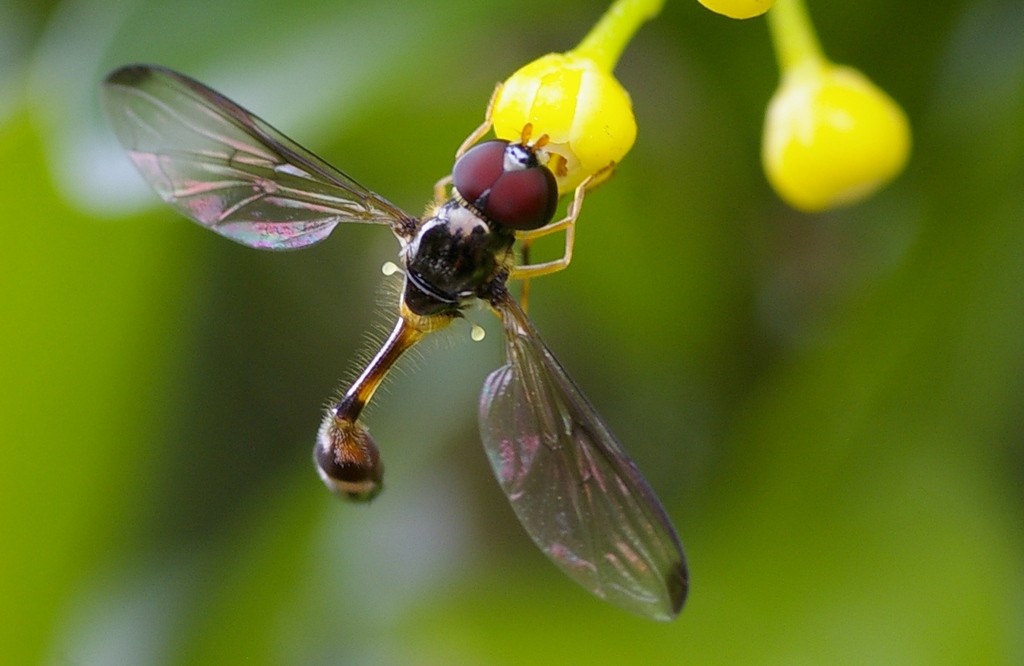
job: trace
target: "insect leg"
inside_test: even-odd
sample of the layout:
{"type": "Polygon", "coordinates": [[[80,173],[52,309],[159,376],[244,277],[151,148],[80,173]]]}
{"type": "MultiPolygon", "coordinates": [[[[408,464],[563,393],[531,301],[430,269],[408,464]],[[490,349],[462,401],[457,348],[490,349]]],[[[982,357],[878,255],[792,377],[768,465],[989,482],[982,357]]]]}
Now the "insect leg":
{"type": "Polygon", "coordinates": [[[558,259],[537,264],[526,264],[513,267],[508,278],[527,280],[563,270],[571,263],[575,233],[575,225],[581,210],[587,187],[590,183],[592,176],[576,187],[573,199],[564,218],[534,230],[517,232],[516,238],[523,242],[525,247],[535,239],[564,230],[566,235],[564,255],[558,259]]]}
{"type": "Polygon", "coordinates": [[[485,113],[485,118],[482,124],[475,129],[463,142],[456,151],[456,160],[460,157],[471,147],[475,144],[489,132],[492,126],[492,114],[494,105],[499,94],[502,89],[503,84],[499,82],[496,86],[488,103],[485,113]]]}
{"type": "Polygon", "coordinates": [[[437,181],[434,187],[434,205],[440,205],[445,202],[449,198],[447,195],[447,189],[453,179],[452,175],[450,174],[437,181]]]}

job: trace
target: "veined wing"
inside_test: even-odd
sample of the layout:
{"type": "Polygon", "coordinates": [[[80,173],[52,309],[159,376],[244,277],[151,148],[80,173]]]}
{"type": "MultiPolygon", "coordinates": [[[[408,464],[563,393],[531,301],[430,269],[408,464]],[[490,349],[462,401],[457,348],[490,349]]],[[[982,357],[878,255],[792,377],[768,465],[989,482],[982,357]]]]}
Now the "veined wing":
{"type": "Polygon", "coordinates": [[[387,223],[398,236],[409,239],[416,221],[382,197],[364,187],[227,98],[184,75],[156,66],[128,65],[109,74],[102,85],[104,105],[116,135],[140,173],[165,201],[194,221],[244,245],[266,249],[286,249],[302,247],[323,240],[339,222],[387,223]]]}
{"type": "Polygon", "coordinates": [[[522,524],[535,543],[569,576],[595,595],[632,612],[658,620],[674,619],[683,605],[688,587],[688,572],[679,539],[667,515],[638,469],[543,341],[513,298],[506,293],[495,307],[504,324],[508,361],[487,378],[481,398],[480,423],[482,438],[496,476],[522,524]]]}

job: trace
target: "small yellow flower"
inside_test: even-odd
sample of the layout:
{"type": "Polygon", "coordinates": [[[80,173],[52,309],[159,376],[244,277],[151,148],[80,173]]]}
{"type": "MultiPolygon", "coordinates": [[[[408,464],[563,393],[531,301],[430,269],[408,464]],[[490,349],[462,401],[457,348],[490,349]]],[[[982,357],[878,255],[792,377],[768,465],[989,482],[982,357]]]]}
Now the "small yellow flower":
{"type": "Polygon", "coordinates": [[[632,147],[636,137],[637,127],[629,95],[612,73],[622,51],[642,24],[660,12],[665,0],[616,0],[574,49],[566,53],[553,53],[543,56],[519,69],[499,89],[492,103],[490,119],[497,137],[511,141],[520,139],[527,125],[531,126],[530,136],[536,139],[548,135],[544,149],[551,157],[549,164],[557,180],[560,194],[566,194],[592,176],[588,188],[604,181],[632,147]]]}
{"type": "Polygon", "coordinates": [[[544,147],[548,153],[560,156],[553,168],[561,194],[571,191],[588,177],[603,171],[610,175],[611,168],[627,154],[635,141],[637,128],[629,95],[610,72],[588,57],[569,52],[548,54],[522,67],[507,80],[498,93],[492,109],[492,119],[496,136],[508,140],[519,140],[525,125],[532,124],[534,138],[546,133],[550,140],[544,147]]]}
{"type": "Polygon", "coordinates": [[[744,19],[759,16],[768,11],[774,4],[776,0],[699,0],[701,4],[711,11],[736,19],[744,19]]]}
{"type": "Polygon", "coordinates": [[[900,173],[908,160],[911,146],[911,132],[908,120],[898,104],[855,68],[833,64],[824,55],[803,0],[777,0],[767,19],[781,72],[781,83],[769,103],[765,119],[762,146],[762,163],[768,179],[780,197],[796,208],[809,212],[819,211],[865,198],[900,173]]]}
{"type": "Polygon", "coordinates": [[[869,195],[901,172],[908,159],[911,143],[909,122],[898,104],[856,69],[824,62],[807,61],[802,65],[788,70],[768,106],[763,134],[762,161],[768,179],[781,197],[796,208],[811,212],[857,201],[869,195]]]}

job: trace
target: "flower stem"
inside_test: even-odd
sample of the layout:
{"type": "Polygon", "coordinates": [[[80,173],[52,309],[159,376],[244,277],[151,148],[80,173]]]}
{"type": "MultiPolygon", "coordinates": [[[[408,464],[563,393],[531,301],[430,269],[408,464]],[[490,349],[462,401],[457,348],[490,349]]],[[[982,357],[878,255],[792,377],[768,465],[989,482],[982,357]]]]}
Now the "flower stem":
{"type": "Polygon", "coordinates": [[[826,63],[826,59],[803,0],[777,0],[773,8],[768,11],[767,18],[770,32],[780,69],[784,73],[801,65],[826,63]]]}
{"type": "Polygon", "coordinates": [[[614,68],[625,47],[642,24],[657,15],[664,4],[664,0],[616,0],[572,52],[576,55],[588,58],[610,73],[614,68]]]}

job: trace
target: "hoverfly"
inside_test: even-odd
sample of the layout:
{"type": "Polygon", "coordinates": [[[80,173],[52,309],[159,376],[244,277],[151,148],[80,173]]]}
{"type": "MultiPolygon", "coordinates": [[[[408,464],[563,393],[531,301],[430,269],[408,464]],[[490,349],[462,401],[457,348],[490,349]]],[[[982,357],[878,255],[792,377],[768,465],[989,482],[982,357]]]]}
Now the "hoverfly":
{"type": "Polygon", "coordinates": [[[464,309],[478,300],[487,304],[503,323],[507,362],[487,377],[478,406],[481,438],[498,481],[529,536],[568,576],[597,596],[642,616],[666,621],[678,615],[688,590],[688,573],[679,539],[664,510],[632,460],[544,342],[506,285],[510,279],[528,279],[566,267],[571,253],[573,226],[580,209],[586,182],[577,189],[565,219],[553,222],[559,192],[543,151],[544,136],[531,143],[529,126],[519,142],[492,140],[476,143],[490,129],[487,120],[459,149],[452,174],[437,183],[433,205],[425,216],[417,219],[350,178],[240,106],[189,77],[161,67],[131,64],[109,74],[101,86],[105,108],[116,134],[138,171],[166,202],[188,218],[232,240],[254,248],[276,250],[299,248],[322,241],[339,223],[386,224],[398,239],[404,280],[395,328],[360,376],[325,415],[314,445],[314,459],[321,479],[340,496],[368,501],[381,489],[382,473],[378,448],[358,417],[397,358],[421,339],[461,317],[464,309]],[[556,230],[566,230],[566,254],[560,261],[518,266],[513,245],[556,230]]]}

